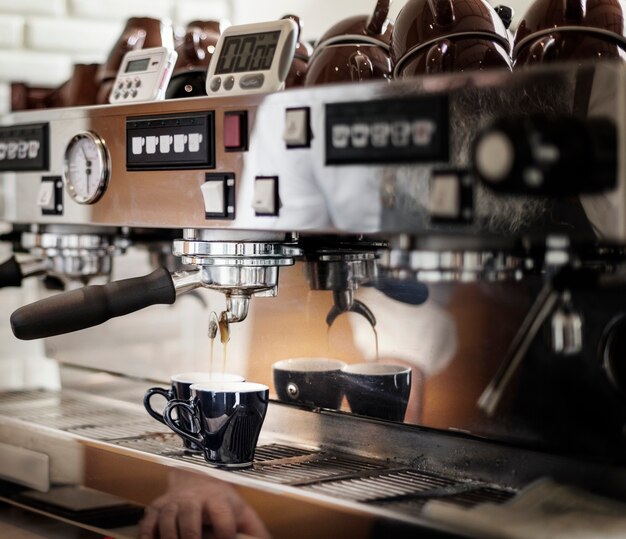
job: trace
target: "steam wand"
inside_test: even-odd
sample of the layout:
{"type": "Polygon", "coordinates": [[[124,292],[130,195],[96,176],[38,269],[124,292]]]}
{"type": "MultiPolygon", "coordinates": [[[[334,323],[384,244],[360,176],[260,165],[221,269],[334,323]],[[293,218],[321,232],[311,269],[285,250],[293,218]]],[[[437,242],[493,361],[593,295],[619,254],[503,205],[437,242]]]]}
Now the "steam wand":
{"type": "Polygon", "coordinates": [[[599,285],[599,276],[593,270],[574,268],[570,265],[564,265],[545,283],[523,321],[508,350],[504,360],[494,377],[479,398],[477,403],[479,408],[491,416],[495,413],[510,382],[526,356],[531,344],[548,318],[552,316],[552,348],[555,353],[570,355],[578,353],[582,348],[582,319],[572,306],[570,289],[592,287],[599,285]]]}

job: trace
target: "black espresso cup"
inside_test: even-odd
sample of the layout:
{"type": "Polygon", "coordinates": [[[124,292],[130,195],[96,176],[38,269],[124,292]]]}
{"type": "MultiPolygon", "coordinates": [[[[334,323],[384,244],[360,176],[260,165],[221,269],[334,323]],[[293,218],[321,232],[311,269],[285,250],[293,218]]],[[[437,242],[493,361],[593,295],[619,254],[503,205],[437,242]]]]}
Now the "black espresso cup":
{"type": "Polygon", "coordinates": [[[206,461],[215,467],[238,468],[248,467],[252,465],[257,442],[266,413],[269,400],[269,388],[262,384],[247,382],[211,382],[191,385],[192,398],[188,401],[174,399],[170,401],[164,411],[165,422],[172,430],[189,442],[201,447],[206,461]],[[191,430],[172,416],[175,410],[179,416],[186,414],[190,417],[194,426],[191,430]]]}
{"type": "MultiPolygon", "coordinates": [[[[165,398],[168,402],[174,399],[189,400],[191,396],[191,385],[204,382],[244,381],[244,377],[234,374],[224,373],[194,372],[187,372],[173,375],[170,377],[171,385],[169,389],[158,387],[152,387],[146,391],[143,402],[145,408],[151,417],[166,425],[163,414],[153,408],[151,400],[156,394],[165,398]]],[[[193,424],[187,414],[183,413],[179,416],[180,423],[188,429],[193,429],[193,424]]],[[[202,451],[202,448],[184,438],[183,443],[186,449],[190,451],[198,452],[202,451]]]]}
{"type": "Polygon", "coordinates": [[[323,408],[338,409],[343,395],[341,369],[347,365],[343,362],[335,359],[317,358],[299,358],[282,360],[273,364],[273,373],[274,383],[277,395],[281,401],[323,408]]]}
{"type": "Polygon", "coordinates": [[[344,382],[344,391],[352,412],[360,415],[393,421],[403,421],[407,408],[411,387],[411,368],[397,365],[370,363],[361,363],[346,366],[342,371],[344,382]]]}

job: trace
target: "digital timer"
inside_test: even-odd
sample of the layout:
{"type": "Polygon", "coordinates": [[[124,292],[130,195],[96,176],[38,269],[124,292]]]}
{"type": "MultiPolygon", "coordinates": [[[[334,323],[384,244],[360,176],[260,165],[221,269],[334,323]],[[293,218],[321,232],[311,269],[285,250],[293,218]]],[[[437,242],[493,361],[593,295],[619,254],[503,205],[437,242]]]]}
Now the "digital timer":
{"type": "Polygon", "coordinates": [[[113,87],[108,100],[111,104],[148,101],[154,101],[164,99],[166,90],[177,58],[177,52],[166,47],[155,47],[147,49],[140,49],[127,52],[122,61],[113,87]]]}
{"type": "Polygon", "coordinates": [[[289,19],[271,22],[234,26],[227,28],[220,38],[208,69],[206,90],[208,95],[235,95],[270,92],[282,89],[295,52],[298,28],[295,22],[289,19]]]}

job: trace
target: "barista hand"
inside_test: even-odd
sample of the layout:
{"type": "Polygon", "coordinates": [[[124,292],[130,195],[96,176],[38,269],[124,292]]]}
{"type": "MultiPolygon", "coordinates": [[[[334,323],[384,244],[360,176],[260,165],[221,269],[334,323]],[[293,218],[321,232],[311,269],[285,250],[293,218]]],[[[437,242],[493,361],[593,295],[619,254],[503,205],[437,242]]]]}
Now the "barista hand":
{"type": "Polygon", "coordinates": [[[218,480],[208,478],[202,482],[191,486],[178,486],[155,500],[147,508],[139,530],[139,539],[201,539],[203,525],[211,525],[214,539],[235,539],[238,533],[246,534],[261,539],[271,539],[271,536],[257,514],[230,485],[218,480]]]}

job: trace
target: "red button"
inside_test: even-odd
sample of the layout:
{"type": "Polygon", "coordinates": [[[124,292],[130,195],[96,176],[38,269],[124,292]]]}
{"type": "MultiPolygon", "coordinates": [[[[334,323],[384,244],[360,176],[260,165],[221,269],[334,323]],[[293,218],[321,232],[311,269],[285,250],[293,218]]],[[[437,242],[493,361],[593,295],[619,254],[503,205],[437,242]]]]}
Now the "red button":
{"type": "Polygon", "coordinates": [[[243,150],[247,149],[247,112],[235,112],[233,113],[225,113],[224,118],[223,134],[224,146],[226,150],[243,150]]]}

